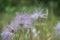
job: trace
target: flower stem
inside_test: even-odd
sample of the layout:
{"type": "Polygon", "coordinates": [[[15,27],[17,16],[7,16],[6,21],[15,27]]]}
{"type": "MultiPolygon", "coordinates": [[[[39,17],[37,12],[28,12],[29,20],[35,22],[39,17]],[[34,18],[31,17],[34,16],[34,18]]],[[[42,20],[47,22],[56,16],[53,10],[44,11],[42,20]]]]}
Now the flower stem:
{"type": "Polygon", "coordinates": [[[32,35],[31,28],[29,28],[30,32],[30,40],[32,40],[32,35]]]}

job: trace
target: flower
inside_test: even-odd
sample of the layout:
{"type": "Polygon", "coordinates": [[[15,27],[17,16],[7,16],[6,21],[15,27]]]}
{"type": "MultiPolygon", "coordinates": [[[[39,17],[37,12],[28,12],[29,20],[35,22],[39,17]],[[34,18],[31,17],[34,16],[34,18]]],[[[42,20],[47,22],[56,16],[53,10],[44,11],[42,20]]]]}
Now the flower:
{"type": "Polygon", "coordinates": [[[48,18],[48,9],[46,10],[46,14],[41,12],[44,10],[39,11],[39,10],[34,11],[32,15],[30,16],[35,20],[39,18],[37,17],[44,18],[48,18]]]}
{"type": "Polygon", "coordinates": [[[6,29],[1,33],[2,39],[3,40],[8,40],[10,36],[14,35],[11,33],[13,32],[11,32],[7,29],[6,29]]]}
{"type": "MultiPolygon", "coordinates": [[[[9,37],[7,36],[11,36],[13,32],[14,33],[17,29],[26,28],[32,28],[32,26],[34,22],[34,21],[38,19],[38,17],[44,18],[45,17],[43,13],[42,15],[42,12],[37,10],[33,12],[34,13],[30,15],[25,13],[26,14],[20,14],[16,13],[16,15],[13,20],[12,22],[11,20],[11,22],[5,30],[4,28],[4,31],[0,34],[2,35],[2,39],[5,40],[7,38],[9,37]]],[[[35,28],[34,30],[32,30],[33,33],[36,37],[39,32],[36,32],[35,28]]]]}

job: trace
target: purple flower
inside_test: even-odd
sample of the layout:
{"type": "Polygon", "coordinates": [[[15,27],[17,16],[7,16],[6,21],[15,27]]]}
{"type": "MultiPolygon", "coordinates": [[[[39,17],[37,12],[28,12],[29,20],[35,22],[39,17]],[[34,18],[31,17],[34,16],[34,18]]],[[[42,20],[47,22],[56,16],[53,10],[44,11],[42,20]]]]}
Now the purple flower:
{"type": "Polygon", "coordinates": [[[41,13],[43,12],[38,11],[34,11],[33,14],[29,14],[31,15],[24,13],[26,14],[16,14],[16,15],[13,20],[13,22],[12,20],[9,26],[8,24],[8,27],[1,33],[2,35],[3,40],[7,40],[5,39],[8,38],[9,35],[12,36],[10,35],[18,29],[25,28],[32,28],[32,26],[35,20],[39,19],[37,18],[39,17],[43,18],[44,16],[45,15],[41,13]]]}

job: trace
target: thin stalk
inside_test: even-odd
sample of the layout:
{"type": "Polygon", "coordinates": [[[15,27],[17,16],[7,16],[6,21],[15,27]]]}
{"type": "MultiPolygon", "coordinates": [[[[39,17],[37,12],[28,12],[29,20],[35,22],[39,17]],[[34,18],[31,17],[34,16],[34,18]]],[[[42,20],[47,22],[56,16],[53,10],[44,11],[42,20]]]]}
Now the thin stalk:
{"type": "Polygon", "coordinates": [[[31,28],[29,28],[30,36],[30,40],[32,40],[32,35],[31,28]]]}

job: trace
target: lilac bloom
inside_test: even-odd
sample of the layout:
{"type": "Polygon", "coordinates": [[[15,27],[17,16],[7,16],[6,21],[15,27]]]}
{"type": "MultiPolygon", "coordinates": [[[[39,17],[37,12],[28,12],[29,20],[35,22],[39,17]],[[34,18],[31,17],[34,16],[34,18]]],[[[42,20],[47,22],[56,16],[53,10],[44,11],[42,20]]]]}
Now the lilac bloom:
{"type": "Polygon", "coordinates": [[[43,15],[42,11],[44,10],[39,11],[39,10],[34,11],[32,15],[30,16],[35,20],[39,18],[37,17],[44,18],[48,18],[48,8],[46,11],[46,15],[45,12],[43,15]]]}
{"type": "Polygon", "coordinates": [[[30,28],[31,26],[30,25],[32,24],[32,20],[30,16],[25,14],[19,14],[19,15],[16,15],[16,17],[14,19],[11,23],[10,25],[8,25],[8,27],[5,30],[3,30],[3,32],[1,33],[1,36],[2,36],[2,40],[8,40],[8,37],[10,37],[12,33],[15,32],[17,29],[20,29],[20,28],[27,28],[27,27],[30,28]],[[12,31],[14,31],[12,32],[12,31]],[[9,36],[10,35],[10,36],[9,36]]]}
{"type": "Polygon", "coordinates": [[[4,30],[3,30],[1,34],[2,36],[2,40],[4,40],[8,39],[8,36],[9,38],[12,34],[13,33],[18,29],[25,28],[32,28],[32,26],[31,26],[34,22],[34,21],[38,19],[38,17],[42,17],[43,19],[44,15],[45,14],[41,14],[43,13],[39,11],[34,11],[33,14],[29,14],[31,15],[24,13],[26,14],[16,14],[16,15],[13,20],[13,22],[12,20],[9,26],[8,24],[8,27],[4,30]]]}
{"type": "Polygon", "coordinates": [[[9,38],[9,37],[13,35],[9,30],[7,27],[1,34],[2,38],[2,40],[8,40],[9,38]]]}

